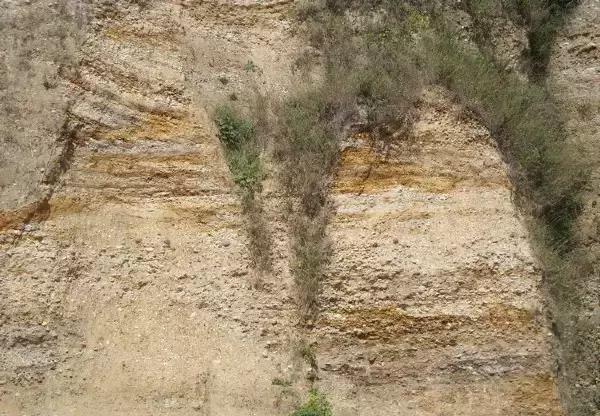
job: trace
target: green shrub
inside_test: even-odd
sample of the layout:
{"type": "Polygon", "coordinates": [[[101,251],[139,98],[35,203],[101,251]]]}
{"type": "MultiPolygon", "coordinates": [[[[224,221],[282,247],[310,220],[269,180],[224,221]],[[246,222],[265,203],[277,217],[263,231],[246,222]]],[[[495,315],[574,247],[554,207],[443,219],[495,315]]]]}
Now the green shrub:
{"type": "Polygon", "coordinates": [[[315,389],[310,389],[309,396],[307,402],[297,410],[293,412],[291,416],[333,416],[333,414],[331,406],[325,395],[319,392],[315,389]]]}
{"type": "Polygon", "coordinates": [[[232,173],[234,182],[244,190],[248,190],[255,191],[260,189],[263,177],[262,166],[260,158],[260,154],[257,149],[252,148],[249,146],[244,146],[242,148],[229,152],[228,160],[230,169],[232,173]]]}
{"type": "Polygon", "coordinates": [[[218,136],[221,141],[227,150],[237,150],[252,142],[255,137],[255,130],[252,122],[241,117],[228,105],[222,105],[216,108],[215,119],[218,129],[218,136]]]}
{"type": "MultiPolygon", "coordinates": [[[[216,108],[214,119],[218,129],[218,136],[223,146],[228,166],[234,181],[240,188],[242,200],[242,208],[246,218],[246,228],[250,243],[249,249],[255,268],[261,272],[271,271],[271,240],[263,214],[262,204],[255,194],[262,192],[262,183],[264,175],[261,157],[261,147],[258,140],[254,124],[241,116],[229,106],[223,105],[216,108]]],[[[254,282],[258,287],[261,282],[254,282]]]]}
{"type": "Polygon", "coordinates": [[[256,133],[252,122],[243,118],[239,115],[229,106],[224,105],[217,108],[215,114],[215,119],[218,129],[218,136],[225,150],[227,161],[235,183],[246,192],[253,193],[260,190],[262,181],[264,176],[260,156],[260,149],[256,140],[256,133]]]}

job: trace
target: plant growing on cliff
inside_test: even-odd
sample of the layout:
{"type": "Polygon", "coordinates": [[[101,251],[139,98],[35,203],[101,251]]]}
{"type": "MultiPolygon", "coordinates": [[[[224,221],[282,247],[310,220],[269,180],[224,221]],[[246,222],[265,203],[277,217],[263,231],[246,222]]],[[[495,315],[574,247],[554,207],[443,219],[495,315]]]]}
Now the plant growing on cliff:
{"type": "Polygon", "coordinates": [[[311,90],[288,99],[281,108],[280,136],[276,146],[276,159],[280,165],[280,180],[286,191],[292,210],[289,223],[292,234],[292,248],[294,255],[291,265],[292,274],[296,285],[298,303],[301,314],[304,318],[315,317],[317,310],[317,301],[322,271],[328,257],[328,245],[325,234],[328,215],[328,176],[334,163],[337,152],[337,142],[322,114],[326,106],[326,100],[318,90],[311,90]]]}
{"type": "Polygon", "coordinates": [[[255,265],[260,272],[270,271],[271,265],[271,241],[263,214],[262,205],[257,195],[262,191],[262,182],[264,174],[261,158],[261,149],[258,141],[255,127],[252,122],[244,118],[230,106],[224,105],[217,107],[214,118],[218,129],[218,136],[223,146],[228,165],[234,181],[240,187],[242,199],[242,208],[247,218],[247,231],[250,242],[250,252],[255,265]]]}
{"type": "Polygon", "coordinates": [[[579,213],[581,205],[580,194],[586,179],[586,170],[573,147],[566,139],[566,134],[559,110],[543,87],[523,81],[516,75],[505,72],[497,67],[493,60],[478,52],[461,45],[450,32],[439,35],[435,34],[426,38],[423,47],[425,65],[433,74],[434,78],[455,93],[458,99],[477,114],[494,135],[512,168],[512,179],[517,187],[517,202],[533,216],[539,219],[544,226],[545,238],[551,247],[565,251],[572,242],[572,225],[579,213]]]}
{"type": "Polygon", "coordinates": [[[264,175],[260,155],[260,149],[256,140],[256,132],[254,126],[251,121],[245,119],[235,112],[230,106],[222,105],[217,108],[215,114],[215,119],[218,129],[218,136],[224,148],[226,154],[226,158],[235,183],[246,193],[251,196],[256,192],[260,192],[262,182],[264,175]]]}
{"type": "MultiPolygon", "coordinates": [[[[318,310],[318,296],[324,268],[329,259],[330,251],[326,231],[330,213],[329,190],[332,173],[338,158],[340,140],[357,131],[371,131],[376,136],[384,139],[410,124],[410,115],[420,87],[415,65],[408,57],[405,40],[411,36],[410,26],[426,24],[426,19],[416,19],[399,6],[393,15],[382,15],[383,21],[370,20],[362,30],[358,30],[342,12],[347,3],[332,1],[313,1],[300,3],[297,14],[303,32],[315,48],[321,49],[323,60],[321,82],[312,82],[309,78],[279,107],[276,130],[275,156],[280,168],[280,180],[290,200],[293,213],[290,217],[294,258],[291,263],[292,274],[297,287],[299,310],[305,319],[314,318],[318,310]]],[[[302,74],[310,73],[314,59],[301,55],[296,65],[302,74]]],[[[369,8],[369,2],[358,1],[356,7],[369,8]]]]}
{"type": "Polygon", "coordinates": [[[309,396],[306,403],[304,404],[298,409],[291,414],[291,416],[333,416],[332,408],[331,405],[324,394],[319,392],[317,389],[311,389],[309,392],[309,396]]]}
{"type": "MultiPolygon", "coordinates": [[[[572,391],[574,382],[580,377],[589,379],[599,372],[589,352],[594,350],[597,344],[590,330],[590,322],[583,317],[586,313],[581,301],[586,278],[594,273],[588,251],[580,239],[577,225],[583,202],[582,195],[589,178],[589,169],[574,143],[569,141],[560,110],[538,77],[542,75],[549,55],[549,46],[545,46],[532,55],[535,64],[530,79],[537,82],[527,82],[513,73],[508,73],[495,61],[494,57],[471,47],[467,47],[441,25],[436,32],[425,38],[422,50],[424,66],[432,71],[435,80],[447,86],[463,104],[475,112],[491,131],[510,167],[511,180],[515,186],[515,200],[528,219],[532,244],[544,267],[544,281],[553,328],[558,344],[563,386],[572,391]]],[[[574,396],[564,402],[574,415],[589,415],[590,400],[574,396]]]]}

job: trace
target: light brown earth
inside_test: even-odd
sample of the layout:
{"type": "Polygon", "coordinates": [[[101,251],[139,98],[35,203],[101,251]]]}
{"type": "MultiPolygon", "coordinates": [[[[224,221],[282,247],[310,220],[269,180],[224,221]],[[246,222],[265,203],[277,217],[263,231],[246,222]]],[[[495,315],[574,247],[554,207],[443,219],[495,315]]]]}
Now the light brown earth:
{"type": "MultiPolygon", "coordinates": [[[[73,152],[60,152],[64,143],[49,142],[68,160],[43,205],[31,199],[3,204],[0,214],[0,415],[224,415],[287,415],[304,400],[311,380],[331,399],[335,415],[561,415],[540,286],[541,274],[529,248],[525,229],[511,201],[511,191],[505,167],[487,131],[456,106],[442,90],[428,90],[420,101],[413,133],[398,136],[391,147],[381,149],[367,136],[354,136],[345,144],[333,194],[335,212],[328,230],[334,252],[320,296],[321,312],[311,329],[299,325],[289,264],[286,218],[276,185],[269,186],[264,196],[270,229],[276,242],[273,273],[264,277],[264,287],[255,289],[240,203],[221,152],[210,115],[212,107],[234,93],[244,102],[249,88],[280,97],[293,83],[290,65],[301,46],[289,30],[289,3],[159,2],[90,5],[79,69],[62,75],[60,86],[72,101],[65,116],[73,133],[73,152]],[[314,369],[299,354],[301,340],[306,338],[315,354],[314,369]],[[250,60],[259,68],[255,72],[243,69],[250,60]]],[[[30,178],[22,186],[36,196],[41,182],[30,178]]],[[[9,195],[18,195],[19,177],[15,177],[9,195]]]]}

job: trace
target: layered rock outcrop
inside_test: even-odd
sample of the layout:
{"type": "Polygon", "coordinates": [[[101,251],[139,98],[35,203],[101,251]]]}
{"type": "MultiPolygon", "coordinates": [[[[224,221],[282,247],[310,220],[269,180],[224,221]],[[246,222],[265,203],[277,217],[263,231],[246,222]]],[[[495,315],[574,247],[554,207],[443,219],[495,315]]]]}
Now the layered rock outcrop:
{"type": "MultiPolygon", "coordinates": [[[[288,414],[303,399],[311,379],[328,395],[337,415],[560,415],[540,286],[541,274],[529,250],[525,229],[514,208],[505,167],[486,130],[470,118],[440,90],[430,90],[421,98],[414,130],[383,147],[366,135],[353,136],[345,145],[333,189],[334,212],[328,230],[334,252],[320,296],[321,312],[312,329],[299,325],[289,267],[288,230],[277,185],[269,186],[264,195],[269,228],[275,242],[273,271],[258,289],[254,286],[241,207],[209,115],[214,105],[228,99],[246,100],[245,92],[254,88],[272,95],[284,94],[292,87],[291,65],[301,42],[288,29],[290,3],[162,2],[88,3],[79,64],[61,73],[60,86],[69,103],[62,112],[69,139],[50,140],[62,159],[48,158],[49,168],[60,167],[43,206],[34,205],[35,199],[3,205],[0,295],[0,414],[123,415],[211,415],[288,414]],[[307,360],[300,339],[307,339],[315,360],[307,360]]],[[[27,182],[34,188],[44,180],[27,182]]]]}

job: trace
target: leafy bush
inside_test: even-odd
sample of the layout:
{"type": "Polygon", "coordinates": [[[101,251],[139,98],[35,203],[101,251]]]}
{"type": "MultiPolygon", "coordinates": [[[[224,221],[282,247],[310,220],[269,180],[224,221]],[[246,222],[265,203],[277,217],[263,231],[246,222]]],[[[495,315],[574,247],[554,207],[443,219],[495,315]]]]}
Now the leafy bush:
{"type": "Polygon", "coordinates": [[[230,106],[224,105],[217,107],[215,119],[219,131],[218,133],[218,137],[228,150],[237,150],[254,140],[255,134],[254,126],[251,121],[244,119],[237,114],[230,106]]]}
{"type": "Polygon", "coordinates": [[[215,119],[218,129],[218,136],[224,147],[229,167],[233,177],[234,182],[245,191],[251,194],[257,191],[260,191],[263,174],[262,164],[260,158],[260,150],[256,141],[256,133],[252,122],[241,117],[230,106],[224,105],[216,108],[215,119]]]}
{"type": "Polygon", "coordinates": [[[260,159],[260,155],[258,151],[248,146],[246,146],[234,151],[229,151],[229,155],[228,159],[230,169],[233,175],[234,182],[239,185],[242,189],[254,191],[259,189],[263,178],[262,167],[260,159]]]}
{"type": "Polygon", "coordinates": [[[331,406],[325,395],[319,392],[315,389],[310,389],[309,396],[307,402],[297,410],[293,412],[291,416],[333,416],[333,414],[331,406]]]}

